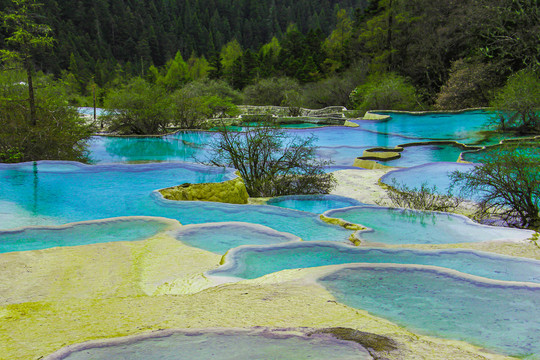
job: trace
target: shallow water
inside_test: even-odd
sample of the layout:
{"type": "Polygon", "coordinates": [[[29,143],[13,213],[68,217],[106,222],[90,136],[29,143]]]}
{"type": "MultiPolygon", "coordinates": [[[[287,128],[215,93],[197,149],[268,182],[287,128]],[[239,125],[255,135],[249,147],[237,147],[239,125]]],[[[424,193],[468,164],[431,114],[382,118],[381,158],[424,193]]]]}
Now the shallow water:
{"type": "Polygon", "coordinates": [[[283,196],[270,199],[267,203],[269,205],[304,211],[319,214],[321,214],[328,210],[359,205],[364,205],[364,204],[354,199],[335,195],[294,195],[290,196],[283,196]]]}
{"type": "Polygon", "coordinates": [[[447,213],[429,212],[415,210],[390,208],[370,206],[361,206],[329,211],[324,215],[333,218],[339,218],[349,222],[370,228],[369,230],[359,232],[357,236],[363,240],[374,243],[397,244],[442,244],[489,241],[494,240],[524,240],[529,238],[533,235],[534,231],[482,225],[475,223],[466,217],[447,213]]]}
{"type": "MultiPolygon", "coordinates": [[[[335,165],[352,166],[355,158],[361,156],[364,150],[374,147],[393,147],[410,142],[420,142],[438,140],[455,140],[469,144],[475,143],[492,144],[512,134],[490,134],[488,139],[480,132],[491,117],[490,112],[478,111],[469,111],[456,114],[426,114],[418,115],[390,112],[391,119],[384,121],[353,121],[361,126],[357,128],[340,126],[310,127],[314,124],[305,124],[286,126],[286,131],[293,136],[306,137],[313,135],[317,137],[315,144],[318,148],[317,155],[323,159],[333,161],[335,165]]],[[[208,145],[219,135],[213,132],[193,131],[180,131],[174,134],[158,137],[94,137],[90,143],[90,155],[93,162],[98,163],[154,161],[181,161],[196,162],[208,159],[209,153],[208,145]]],[[[402,158],[388,163],[394,166],[412,166],[434,161],[456,161],[459,154],[458,148],[448,145],[438,145],[436,146],[426,146],[419,149],[407,149],[402,158]]]]}
{"type": "Polygon", "coordinates": [[[460,147],[453,145],[421,145],[415,146],[405,147],[401,154],[401,158],[387,161],[380,161],[380,163],[387,166],[406,167],[415,166],[427,163],[438,162],[456,162],[463,151],[460,147]]]}
{"type": "Polygon", "coordinates": [[[450,176],[454,171],[468,172],[476,165],[462,163],[448,162],[440,162],[438,163],[431,163],[393,171],[386,174],[379,180],[385,184],[391,185],[394,180],[398,184],[403,184],[411,189],[415,188],[419,189],[423,183],[427,184],[431,189],[434,185],[438,193],[445,194],[451,189],[455,195],[459,194],[459,189],[452,189],[452,183],[450,176]]]}
{"type": "Polygon", "coordinates": [[[304,337],[280,334],[252,334],[244,332],[232,332],[218,333],[202,331],[198,333],[177,333],[169,336],[143,339],[117,345],[90,348],[72,353],[57,359],[78,360],[108,360],[112,359],[141,360],[155,359],[166,360],[195,360],[208,359],[233,360],[270,359],[277,360],[314,359],[367,360],[372,358],[367,351],[356,343],[336,340],[328,337],[304,337]]]}
{"type": "Polygon", "coordinates": [[[128,218],[126,219],[111,219],[106,221],[79,223],[61,227],[26,228],[14,231],[0,231],[0,253],[16,251],[23,251],[43,249],[54,247],[73,246],[120,241],[134,241],[146,239],[160,232],[164,231],[171,226],[171,222],[154,219],[144,219],[128,218]]]}
{"type": "Polygon", "coordinates": [[[188,225],[174,232],[173,236],[179,240],[191,246],[199,248],[219,254],[224,254],[231,249],[243,245],[256,245],[277,244],[294,241],[300,241],[300,238],[290,234],[278,232],[272,229],[263,226],[244,223],[217,223],[214,224],[188,225]]]}
{"type": "Polygon", "coordinates": [[[492,114],[486,111],[479,110],[477,111],[468,111],[460,113],[437,113],[417,114],[394,112],[375,111],[377,114],[390,115],[390,119],[382,121],[368,121],[359,123],[362,129],[373,131],[386,134],[397,134],[420,139],[443,140],[455,140],[470,143],[478,142],[484,139],[483,135],[479,133],[488,127],[492,114]]]}
{"type": "Polygon", "coordinates": [[[201,223],[231,221],[241,221],[264,225],[277,230],[296,234],[305,240],[316,240],[347,241],[351,231],[324,223],[315,214],[275,207],[260,205],[241,205],[207,202],[165,200],[154,190],[187,182],[196,183],[228,180],[235,177],[233,171],[188,164],[103,165],[97,166],[86,166],[78,163],[66,162],[38,162],[13,165],[0,165],[0,186],[3,190],[0,199],[12,210],[20,213],[0,214],[0,229],[37,225],[56,225],[80,221],[126,216],[158,216],[177,220],[184,225],[201,223]],[[19,219],[15,226],[12,221],[14,217],[19,219]]]}
{"type": "MultiPolygon", "coordinates": [[[[215,140],[216,133],[183,131],[162,137],[94,137],[89,147],[96,167],[70,162],[43,162],[12,165],[0,164],[0,230],[33,225],[57,225],[81,221],[128,216],[155,216],[178,220],[183,224],[205,224],[200,226],[187,227],[176,233],[179,240],[194,246],[221,254],[236,246],[250,244],[279,244],[274,247],[245,247],[231,251],[238,259],[214,272],[231,276],[252,278],[283,269],[355,262],[365,262],[437,265],[492,279],[538,282],[538,272],[536,262],[498,257],[470,251],[451,251],[427,252],[407,250],[360,249],[345,245],[297,243],[282,244],[299,238],[310,241],[346,242],[352,231],[321,222],[317,214],[330,209],[360,204],[350,199],[276,199],[274,205],[238,205],[204,202],[180,202],[164,200],[155,190],[184,183],[218,182],[234,178],[233,171],[200,166],[193,163],[208,156],[207,144],[215,140]],[[254,225],[238,224],[206,224],[227,221],[264,225],[272,229],[261,230],[254,225]],[[160,164],[128,165],[105,163],[127,163],[131,162],[165,162],[160,164]]],[[[400,269],[374,269],[368,270],[343,270],[322,280],[335,294],[337,299],[349,305],[363,308],[404,325],[432,335],[460,339],[511,354],[540,353],[532,338],[538,330],[538,292],[518,286],[499,286],[466,280],[435,271],[400,269]]],[[[349,166],[366,149],[378,146],[392,147],[413,141],[456,140],[470,144],[497,142],[501,137],[484,138],[479,132],[489,114],[482,112],[468,112],[463,114],[409,115],[392,113],[392,120],[380,122],[358,121],[359,129],[341,126],[305,129],[287,129],[290,134],[301,137],[317,135],[318,157],[335,160],[335,165],[326,170],[349,166]]],[[[503,238],[522,239],[531,233],[480,226],[450,215],[362,207],[333,211],[327,214],[368,226],[374,230],[360,233],[362,239],[375,243],[448,243],[491,240],[503,238]]],[[[161,225],[127,219],[113,225],[76,225],[63,229],[20,229],[15,232],[0,231],[1,251],[17,251],[121,240],[139,240],[162,230],[161,225]]],[[[451,183],[448,174],[454,170],[469,170],[471,165],[443,161],[455,161],[460,148],[450,145],[423,145],[405,148],[400,159],[385,163],[394,166],[410,166],[435,161],[439,162],[388,173],[382,180],[390,185],[392,178],[411,187],[419,187],[424,181],[444,192],[451,183]]],[[[300,346],[293,343],[279,353],[286,357],[300,346]]],[[[146,351],[147,345],[142,345],[127,354],[146,351]]],[[[249,348],[255,340],[247,338],[245,348],[249,348]]],[[[204,340],[204,348],[211,345],[204,340]]],[[[173,344],[163,343],[167,349],[173,344]]]]}
{"type": "Polygon", "coordinates": [[[377,316],[381,316],[415,331],[440,337],[466,341],[479,346],[483,346],[515,356],[521,356],[540,352],[540,343],[538,339],[538,330],[540,326],[540,286],[534,287],[521,286],[516,283],[494,284],[487,282],[473,280],[430,269],[406,268],[389,268],[372,266],[342,269],[321,278],[320,282],[341,302],[353,307],[364,309],[377,316]]]}
{"type": "Polygon", "coordinates": [[[469,250],[439,250],[435,251],[400,249],[389,249],[357,247],[334,243],[316,242],[317,243],[294,243],[272,246],[245,246],[234,250],[227,254],[226,263],[217,269],[208,272],[209,275],[232,277],[247,279],[252,279],[286,269],[304,268],[331,265],[353,263],[382,263],[430,265],[448,268],[465,273],[497,280],[529,282],[540,283],[540,261],[500,255],[469,250]]]}

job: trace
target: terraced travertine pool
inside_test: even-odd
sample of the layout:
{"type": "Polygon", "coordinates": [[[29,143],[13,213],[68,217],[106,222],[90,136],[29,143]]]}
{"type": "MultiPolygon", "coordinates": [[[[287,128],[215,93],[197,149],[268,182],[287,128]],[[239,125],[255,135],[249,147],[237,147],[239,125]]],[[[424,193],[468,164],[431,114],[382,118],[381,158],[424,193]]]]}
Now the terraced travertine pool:
{"type": "MultiPolygon", "coordinates": [[[[123,241],[139,241],[163,233],[179,242],[212,254],[225,254],[225,264],[205,274],[212,280],[221,277],[230,281],[253,279],[288,269],[307,268],[327,269],[317,280],[341,303],[370,312],[421,334],[464,341],[507,355],[540,357],[537,339],[540,327],[540,261],[468,250],[410,250],[406,245],[431,244],[450,246],[457,243],[498,241],[525,242],[534,234],[530,231],[481,226],[461,216],[368,206],[352,198],[333,196],[276,198],[263,205],[235,205],[222,203],[164,200],[156,190],[184,183],[221,182],[235,178],[234,171],[198,165],[193,162],[207,155],[207,143],[213,140],[215,132],[183,132],[161,137],[94,137],[90,149],[94,165],[57,161],[0,165],[0,254],[0,262],[6,256],[25,251],[123,241]],[[349,240],[355,231],[323,222],[319,216],[323,212],[327,218],[339,218],[366,228],[353,235],[372,247],[354,247],[349,240]],[[402,249],[383,249],[384,244],[399,244],[402,249]]],[[[319,156],[334,159],[337,166],[348,167],[366,149],[378,146],[392,147],[414,141],[455,140],[464,143],[486,144],[498,141],[499,137],[485,138],[481,131],[490,114],[480,111],[455,114],[412,115],[391,113],[388,121],[356,121],[360,127],[337,126],[287,130],[299,136],[318,135],[319,156]]],[[[413,167],[388,173],[381,181],[389,183],[394,179],[416,187],[426,180],[444,190],[449,184],[447,173],[454,169],[468,169],[471,165],[454,163],[460,151],[453,145],[433,144],[404,149],[402,158],[388,164],[413,167]]],[[[168,351],[185,341],[170,338],[157,351],[168,351]]],[[[300,344],[263,343],[260,347],[281,346],[287,354],[300,344]]],[[[147,348],[146,343],[139,343],[128,351],[142,354],[147,348]]],[[[85,359],[95,355],[74,353],[70,358],[85,359]]],[[[235,342],[254,342],[240,337],[235,342]]],[[[0,279],[0,286],[11,279],[0,279]]],[[[8,310],[0,308],[0,316],[8,310]]],[[[309,351],[318,348],[312,343],[309,351]]],[[[67,340],[72,344],[80,338],[67,340]]],[[[88,338],[100,337],[92,333],[88,338]]]]}

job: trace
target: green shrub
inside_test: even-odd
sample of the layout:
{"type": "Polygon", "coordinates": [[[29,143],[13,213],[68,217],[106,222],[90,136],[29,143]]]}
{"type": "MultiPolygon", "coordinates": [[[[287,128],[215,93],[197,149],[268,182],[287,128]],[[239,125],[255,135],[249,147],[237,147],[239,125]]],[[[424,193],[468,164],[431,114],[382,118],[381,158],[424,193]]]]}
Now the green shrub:
{"type": "Polygon", "coordinates": [[[429,187],[427,183],[422,183],[419,188],[410,188],[404,184],[400,184],[394,179],[391,185],[387,187],[386,192],[390,200],[390,204],[386,204],[380,203],[381,206],[390,206],[403,208],[407,208],[419,210],[438,211],[449,212],[454,211],[464,201],[459,197],[454,197],[450,189],[446,194],[439,194],[435,185],[433,187],[429,187]]]}
{"type": "Polygon", "coordinates": [[[45,160],[62,160],[87,161],[87,141],[92,133],[92,128],[81,119],[76,109],[70,107],[65,99],[62,88],[49,78],[39,78],[40,88],[36,95],[36,125],[32,125],[29,115],[29,109],[25,100],[26,96],[26,89],[23,81],[12,81],[18,77],[6,76],[0,77],[0,162],[15,162],[45,160]]]}
{"type": "Polygon", "coordinates": [[[224,124],[219,128],[219,139],[210,144],[212,154],[209,163],[216,166],[233,167],[239,171],[250,196],[255,197],[265,197],[298,194],[324,194],[330,192],[335,185],[335,179],[332,174],[326,173],[323,167],[329,163],[317,159],[314,145],[315,137],[302,138],[290,134],[276,127],[269,122],[267,117],[262,116],[259,124],[244,131],[229,131],[224,124]]]}
{"type": "Polygon", "coordinates": [[[168,126],[172,124],[173,116],[171,105],[171,99],[163,88],[157,85],[152,84],[140,78],[135,78],[129,84],[118,90],[110,92],[105,104],[105,108],[111,113],[108,117],[109,129],[122,134],[131,134],[140,135],[165,133],[168,126]]]}
{"type": "Polygon", "coordinates": [[[461,189],[465,194],[477,196],[479,207],[477,213],[478,218],[493,216],[501,217],[508,225],[525,228],[540,229],[540,158],[538,154],[538,147],[522,145],[518,142],[510,142],[491,148],[482,158],[478,159],[479,164],[468,172],[452,172],[452,179],[461,189]]]}
{"type": "Polygon", "coordinates": [[[509,77],[505,86],[497,92],[491,106],[495,109],[497,114],[494,121],[501,130],[514,130],[526,134],[540,134],[540,81],[538,73],[531,70],[523,70],[509,77]]]}
{"type": "Polygon", "coordinates": [[[356,87],[350,94],[350,99],[356,109],[365,111],[372,110],[415,110],[418,106],[416,92],[415,88],[402,77],[393,73],[387,73],[383,74],[378,74],[369,76],[366,83],[356,87]]]}
{"type": "Polygon", "coordinates": [[[296,97],[295,93],[300,94],[300,87],[297,81],[293,79],[284,77],[280,78],[275,78],[263,79],[252,85],[247,86],[244,90],[244,100],[247,105],[264,105],[285,106],[289,106],[288,100],[296,97]]]}

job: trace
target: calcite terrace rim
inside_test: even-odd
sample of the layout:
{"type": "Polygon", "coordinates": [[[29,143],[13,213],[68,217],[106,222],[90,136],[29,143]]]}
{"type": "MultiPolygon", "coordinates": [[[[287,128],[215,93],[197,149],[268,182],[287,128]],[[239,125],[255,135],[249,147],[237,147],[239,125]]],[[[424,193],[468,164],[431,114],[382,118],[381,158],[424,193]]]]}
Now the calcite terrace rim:
{"type": "MultiPolygon", "coordinates": [[[[207,205],[217,204],[215,206],[223,208],[227,207],[231,213],[241,212],[240,207],[251,207],[263,210],[259,212],[275,213],[277,211],[281,211],[286,212],[288,216],[304,217],[308,214],[313,215],[315,219],[326,225],[331,226],[318,218],[317,214],[305,211],[295,209],[279,207],[280,206],[271,206],[264,204],[238,204],[224,203],[205,201],[204,203],[207,205]]],[[[154,190],[151,194],[155,201],[159,202],[163,206],[170,206],[172,207],[179,206],[178,203],[186,203],[199,204],[203,201],[195,200],[182,200],[182,201],[166,199],[158,190],[154,190]]]]}

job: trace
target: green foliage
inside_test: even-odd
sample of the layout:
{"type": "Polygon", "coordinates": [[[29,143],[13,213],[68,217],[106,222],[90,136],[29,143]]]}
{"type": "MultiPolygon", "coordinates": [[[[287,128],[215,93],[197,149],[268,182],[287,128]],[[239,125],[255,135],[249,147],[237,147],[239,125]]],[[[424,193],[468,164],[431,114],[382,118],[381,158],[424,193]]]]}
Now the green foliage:
{"type": "Polygon", "coordinates": [[[346,9],[340,9],[337,14],[337,24],[335,29],[324,42],[323,47],[330,58],[339,62],[338,68],[349,62],[350,58],[349,46],[352,36],[353,22],[348,15],[346,9]]]}
{"type": "Polygon", "coordinates": [[[168,61],[164,70],[164,75],[162,76],[153,69],[151,70],[154,75],[156,79],[155,81],[159,86],[164,87],[168,91],[172,91],[176,90],[180,88],[191,79],[190,74],[190,70],[187,63],[184,61],[182,56],[180,52],[177,52],[175,58],[168,61]]]}
{"type": "Polygon", "coordinates": [[[496,69],[492,64],[478,63],[469,63],[460,59],[454,62],[450,71],[449,78],[437,96],[435,105],[437,109],[451,110],[484,107],[488,105],[492,90],[497,83],[496,69]]]}
{"type": "Polygon", "coordinates": [[[45,48],[50,48],[53,44],[54,39],[49,35],[51,28],[47,25],[35,23],[34,18],[41,5],[34,0],[12,0],[14,8],[5,12],[0,13],[0,18],[4,26],[11,34],[4,39],[9,48],[0,49],[0,57],[3,61],[16,62],[20,62],[26,66],[26,63],[32,59],[34,50],[45,48]]]}
{"type": "Polygon", "coordinates": [[[540,70],[540,7],[537,0],[483,0],[478,2],[485,14],[483,21],[478,27],[478,35],[482,41],[481,45],[478,50],[489,61],[493,62],[507,74],[526,68],[540,70]]]}
{"type": "Polygon", "coordinates": [[[297,95],[294,93],[300,93],[300,87],[297,81],[290,78],[282,77],[280,78],[275,78],[263,79],[252,85],[247,86],[244,90],[244,103],[251,105],[272,105],[279,106],[283,105],[287,106],[287,99],[297,95]]]}
{"type": "Polygon", "coordinates": [[[135,78],[126,86],[109,94],[104,107],[109,110],[110,114],[108,118],[110,130],[116,132],[123,134],[134,134],[138,135],[151,134],[158,134],[165,133],[172,120],[171,100],[163,88],[148,82],[140,78],[135,78]]]}
{"type": "Polygon", "coordinates": [[[28,102],[28,108],[30,121],[32,125],[36,125],[37,119],[33,80],[34,66],[33,59],[36,51],[52,47],[54,39],[47,34],[52,30],[48,25],[39,24],[34,21],[34,17],[40,6],[35,0],[11,0],[15,8],[5,13],[0,13],[0,19],[10,34],[4,40],[8,48],[6,49],[0,49],[0,60],[11,64],[16,63],[21,65],[26,72],[27,76],[28,102]]]}
{"type": "Polygon", "coordinates": [[[340,74],[334,74],[320,81],[304,85],[302,93],[303,97],[303,106],[309,108],[322,108],[337,105],[350,107],[350,94],[355,88],[357,84],[365,82],[367,74],[367,68],[364,62],[359,62],[340,74]]]}
{"type": "Polygon", "coordinates": [[[241,57],[243,53],[243,49],[236,39],[234,39],[222,47],[220,54],[222,66],[223,66],[223,70],[225,74],[230,74],[233,72],[233,68],[235,61],[241,57]]]}
{"type": "Polygon", "coordinates": [[[235,104],[240,104],[242,101],[242,96],[240,92],[232,88],[226,81],[222,80],[201,79],[201,80],[194,81],[189,83],[182,88],[182,91],[189,97],[199,97],[214,96],[229,100],[230,101],[235,104]]]}
{"type": "Polygon", "coordinates": [[[62,85],[54,82],[51,78],[38,78],[38,83],[48,84],[40,92],[36,98],[36,126],[27,121],[29,111],[28,106],[25,101],[26,85],[20,81],[24,76],[19,72],[3,71],[0,77],[0,162],[16,162],[42,160],[64,160],[87,161],[87,141],[92,133],[92,128],[83,122],[75,109],[69,106],[66,100],[62,85]]]}
{"type": "Polygon", "coordinates": [[[193,53],[188,60],[189,73],[189,77],[194,80],[197,80],[206,78],[210,69],[210,65],[204,56],[197,58],[193,53]]]}
{"type": "Polygon", "coordinates": [[[205,110],[205,114],[207,118],[227,118],[234,117],[240,114],[238,107],[229,100],[214,95],[212,96],[207,96],[199,98],[201,100],[205,110]]]}
{"type": "Polygon", "coordinates": [[[301,138],[290,134],[272,125],[267,117],[261,117],[259,125],[242,132],[234,132],[227,130],[227,126],[220,126],[220,139],[210,145],[213,152],[210,163],[217,166],[233,167],[239,171],[245,183],[249,195],[253,197],[265,197],[296,194],[322,194],[330,192],[335,185],[335,180],[332,174],[325,173],[322,167],[328,164],[317,159],[314,145],[315,137],[301,138]]]}
{"type": "Polygon", "coordinates": [[[491,106],[496,109],[497,115],[495,121],[501,130],[515,130],[521,133],[530,134],[540,134],[540,79],[537,72],[530,70],[522,70],[509,78],[506,84],[501,90],[497,92],[491,106]]]}
{"type": "Polygon", "coordinates": [[[416,89],[406,81],[405,78],[393,73],[387,73],[385,74],[368,76],[367,82],[355,88],[350,94],[350,98],[356,109],[365,111],[370,110],[414,110],[417,106],[416,89]]]}
{"type": "Polygon", "coordinates": [[[519,142],[511,142],[492,148],[479,160],[479,164],[471,172],[452,172],[452,180],[461,187],[461,191],[466,194],[475,196],[479,203],[477,214],[478,219],[488,216],[500,216],[508,225],[536,229],[540,229],[540,158],[538,154],[538,145],[532,146],[523,145],[519,142]]]}
{"type": "MultiPolygon", "coordinates": [[[[289,77],[306,86],[306,93],[295,96],[311,106],[345,104],[349,101],[343,94],[350,82],[344,75],[355,63],[359,63],[371,74],[391,72],[408,79],[426,104],[437,102],[438,108],[462,108],[485,104],[490,94],[503,83],[509,75],[525,68],[537,69],[539,65],[539,7],[534,0],[462,0],[459,5],[445,0],[389,0],[367,1],[340,0],[331,4],[323,0],[253,2],[221,0],[187,2],[178,0],[153,2],[118,0],[77,1],[58,0],[46,3],[39,9],[40,21],[49,25],[56,35],[54,51],[47,54],[33,51],[34,61],[43,70],[65,80],[72,92],[71,101],[80,104],[89,102],[91,93],[88,83],[98,85],[98,98],[103,98],[109,89],[128,83],[133,76],[142,77],[165,88],[171,93],[193,81],[208,78],[225,80],[234,88],[240,90],[265,78],[289,77]],[[337,90],[335,97],[325,85],[337,90]],[[480,64],[492,64],[484,69],[480,64]]],[[[7,38],[0,37],[0,49],[13,51],[18,49],[9,39],[16,22],[8,21],[7,38]]],[[[37,19],[33,0],[15,0],[15,4],[31,4],[28,9],[30,23],[37,19]]],[[[35,23],[36,27],[28,27],[38,37],[47,37],[48,27],[35,23]]],[[[12,0],[1,0],[0,7],[2,12],[12,0]]],[[[14,13],[5,10],[3,17],[14,13]]],[[[362,84],[364,78],[353,85],[362,84]]]]}
{"type": "MultiPolygon", "coordinates": [[[[391,185],[385,189],[390,202],[389,205],[393,207],[417,209],[418,210],[437,211],[450,212],[455,211],[464,200],[453,195],[451,189],[445,194],[439,194],[435,185],[433,187],[429,187],[427,183],[422,183],[419,188],[410,188],[404,184],[400,184],[394,179],[391,185]]],[[[388,206],[388,204],[379,203],[382,206],[388,206]]]]}

